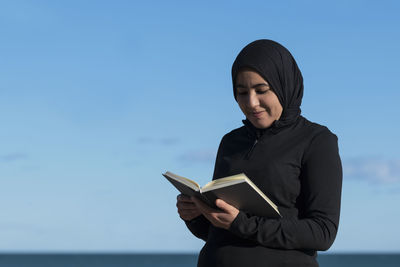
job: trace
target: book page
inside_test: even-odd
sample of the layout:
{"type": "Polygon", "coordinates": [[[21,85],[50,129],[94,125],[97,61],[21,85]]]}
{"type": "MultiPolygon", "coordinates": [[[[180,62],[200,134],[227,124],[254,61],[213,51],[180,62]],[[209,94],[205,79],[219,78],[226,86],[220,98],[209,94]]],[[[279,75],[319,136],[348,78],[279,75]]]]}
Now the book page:
{"type": "Polygon", "coordinates": [[[192,180],[182,176],[177,175],[168,171],[163,175],[165,175],[173,179],[182,183],[196,191],[200,191],[200,187],[199,184],[198,184],[192,180]]]}
{"type": "Polygon", "coordinates": [[[221,178],[211,181],[202,187],[202,191],[206,190],[206,191],[218,186],[228,185],[238,183],[238,182],[246,180],[247,177],[246,176],[244,173],[240,173],[242,174],[239,174],[222,178],[221,178]]]}

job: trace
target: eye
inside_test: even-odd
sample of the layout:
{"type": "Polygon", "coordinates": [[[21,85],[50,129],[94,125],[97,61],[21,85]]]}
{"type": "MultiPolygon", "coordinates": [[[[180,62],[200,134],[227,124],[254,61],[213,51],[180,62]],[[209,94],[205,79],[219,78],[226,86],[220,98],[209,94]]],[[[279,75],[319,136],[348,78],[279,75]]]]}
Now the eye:
{"type": "Polygon", "coordinates": [[[270,90],[268,89],[266,90],[260,90],[256,91],[258,95],[259,94],[264,94],[268,92],[270,90]]]}

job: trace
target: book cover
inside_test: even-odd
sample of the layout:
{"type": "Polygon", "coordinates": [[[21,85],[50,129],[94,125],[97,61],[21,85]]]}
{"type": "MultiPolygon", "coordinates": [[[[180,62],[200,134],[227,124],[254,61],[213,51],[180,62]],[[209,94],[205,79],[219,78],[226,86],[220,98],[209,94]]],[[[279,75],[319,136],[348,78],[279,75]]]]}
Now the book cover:
{"type": "Polygon", "coordinates": [[[169,172],[167,172],[162,175],[168,180],[183,194],[189,196],[195,196],[201,199],[211,207],[216,208],[215,201],[218,197],[238,209],[251,214],[273,218],[278,218],[282,217],[279,212],[278,207],[243,173],[237,175],[226,177],[214,180],[202,187],[192,180],[169,172]]]}

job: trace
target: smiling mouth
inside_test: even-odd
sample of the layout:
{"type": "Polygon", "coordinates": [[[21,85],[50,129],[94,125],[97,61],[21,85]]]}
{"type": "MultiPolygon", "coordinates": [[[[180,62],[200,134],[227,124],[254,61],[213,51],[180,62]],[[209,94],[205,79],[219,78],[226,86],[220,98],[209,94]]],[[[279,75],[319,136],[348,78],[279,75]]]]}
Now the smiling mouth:
{"type": "Polygon", "coordinates": [[[265,111],[260,111],[256,112],[251,112],[251,115],[257,118],[261,116],[263,115],[261,114],[265,111]]]}

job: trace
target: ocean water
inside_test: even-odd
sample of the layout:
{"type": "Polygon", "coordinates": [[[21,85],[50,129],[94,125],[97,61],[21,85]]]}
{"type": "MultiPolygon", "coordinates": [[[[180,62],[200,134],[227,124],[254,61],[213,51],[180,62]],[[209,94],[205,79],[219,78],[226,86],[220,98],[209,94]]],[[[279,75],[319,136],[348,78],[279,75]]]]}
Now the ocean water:
{"type": "MultiPolygon", "coordinates": [[[[179,267],[195,267],[197,262],[197,254],[0,254],[0,267],[126,267],[170,267],[174,266],[179,267]]],[[[400,254],[325,254],[317,256],[321,267],[400,267],[400,254]]]]}

